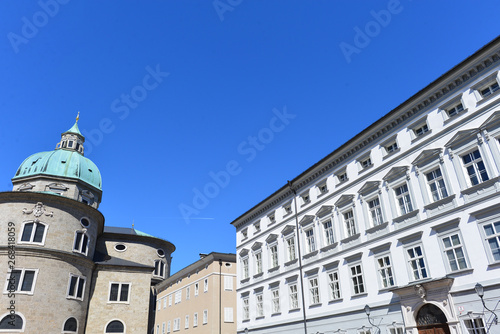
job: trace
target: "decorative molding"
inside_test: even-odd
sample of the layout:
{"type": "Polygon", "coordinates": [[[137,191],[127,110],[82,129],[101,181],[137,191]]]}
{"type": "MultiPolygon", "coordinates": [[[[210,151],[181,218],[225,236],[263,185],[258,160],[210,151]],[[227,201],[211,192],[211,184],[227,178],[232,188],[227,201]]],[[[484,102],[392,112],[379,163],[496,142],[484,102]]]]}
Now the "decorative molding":
{"type": "Polygon", "coordinates": [[[53,217],[53,213],[52,211],[48,212],[47,213],[45,207],[42,202],[38,202],[34,205],[33,209],[29,210],[25,208],[22,209],[23,214],[32,214],[37,218],[41,217],[43,215],[53,217]]]}

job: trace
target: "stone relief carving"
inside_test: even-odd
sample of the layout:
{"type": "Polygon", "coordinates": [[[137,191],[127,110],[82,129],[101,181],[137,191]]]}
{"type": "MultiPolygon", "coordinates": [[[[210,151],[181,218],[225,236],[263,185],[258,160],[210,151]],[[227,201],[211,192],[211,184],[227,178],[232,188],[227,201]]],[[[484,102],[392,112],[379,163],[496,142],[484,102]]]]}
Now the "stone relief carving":
{"type": "Polygon", "coordinates": [[[37,218],[41,217],[43,215],[53,217],[53,213],[51,210],[50,212],[46,211],[45,207],[42,202],[37,202],[33,208],[34,209],[29,210],[25,208],[22,209],[23,214],[32,214],[37,218]]]}
{"type": "Polygon", "coordinates": [[[424,299],[426,295],[426,291],[425,288],[421,285],[419,284],[415,286],[415,293],[422,299],[424,299]]]}

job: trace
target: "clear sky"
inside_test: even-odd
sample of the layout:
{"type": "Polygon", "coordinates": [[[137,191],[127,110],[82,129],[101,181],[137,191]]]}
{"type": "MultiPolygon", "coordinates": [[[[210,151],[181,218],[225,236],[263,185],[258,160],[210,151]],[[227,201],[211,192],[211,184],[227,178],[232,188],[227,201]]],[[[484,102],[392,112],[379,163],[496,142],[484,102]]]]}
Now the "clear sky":
{"type": "Polygon", "coordinates": [[[231,222],[309,167],[497,36],[500,26],[498,1],[402,1],[192,0],[136,1],[53,0],[27,1],[4,0],[0,2],[0,151],[0,191],[12,190],[10,180],[23,160],[35,152],[53,150],[62,133],[73,125],[76,114],[80,111],[79,129],[86,135],[86,155],[98,165],[103,179],[103,198],[100,208],[108,225],[130,227],[134,220],[137,229],[171,241],[177,248],[173,255],[172,273],[197,260],[199,252],[235,252],[235,230],[231,222]]]}

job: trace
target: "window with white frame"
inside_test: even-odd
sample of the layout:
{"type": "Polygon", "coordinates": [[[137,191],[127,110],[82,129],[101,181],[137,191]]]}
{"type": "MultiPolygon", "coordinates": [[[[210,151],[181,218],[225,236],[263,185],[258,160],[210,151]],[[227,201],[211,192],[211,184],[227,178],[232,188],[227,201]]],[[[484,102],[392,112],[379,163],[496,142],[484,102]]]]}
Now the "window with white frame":
{"type": "Polygon", "coordinates": [[[464,324],[469,334],[486,334],[488,333],[482,318],[475,318],[473,319],[464,319],[464,324]]]}
{"type": "Polygon", "coordinates": [[[412,132],[413,132],[415,138],[421,137],[427,133],[429,132],[429,128],[427,122],[425,122],[417,125],[412,128],[412,132]]]}
{"type": "Polygon", "coordinates": [[[344,169],[343,171],[337,174],[337,179],[339,183],[343,183],[348,181],[348,176],[346,171],[344,169]]]}
{"type": "Polygon", "coordinates": [[[358,330],[358,334],[372,334],[371,329],[365,328],[360,329],[358,330]]]}
{"type": "Polygon", "coordinates": [[[180,318],[175,318],[173,324],[173,331],[179,331],[180,329],[180,318]]]}
{"type": "Polygon", "coordinates": [[[67,298],[72,299],[83,300],[85,287],[86,279],[85,277],[80,276],[72,274],[70,274],[68,286],[67,298]]]}
{"type": "Polygon", "coordinates": [[[296,259],[295,241],[295,237],[293,234],[290,238],[289,236],[285,241],[286,245],[286,251],[287,261],[291,261],[296,259]]]}
{"type": "Polygon", "coordinates": [[[224,310],[224,322],[226,323],[230,323],[234,322],[233,309],[232,307],[225,307],[224,310]]]}
{"type": "Polygon", "coordinates": [[[250,318],[249,301],[249,297],[247,296],[242,299],[242,319],[245,320],[249,320],[250,318]]]}
{"type": "Polygon", "coordinates": [[[335,242],[334,237],[334,233],[332,221],[333,220],[329,219],[322,222],[323,228],[324,233],[325,243],[326,246],[333,245],[335,242]]]}
{"type": "Polygon", "coordinates": [[[329,290],[329,299],[332,300],[336,300],[341,298],[340,281],[339,275],[338,271],[332,271],[327,273],[329,290]]]}
{"type": "Polygon", "coordinates": [[[478,149],[472,151],[461,156],[463,164],[468,176],[468,185],[473,186],[483,182],[489,180],[488,174],[484,163],[480,153],[478,149]]]}
{"type": "Polygon", "coordinates": [[[168,297],[168,306],[171,306],[172,304],[172,295],[171,293],[168,297]]]}
{"type": "Polygon", "coordinates": [[[362,270],[361,264],[360,263],[358,264],[354,264],[349,267],[352,285],[353,290],[353,294],[356,295],[365,293],[365,288],[362,270]]]}
{"type": "Polygon", "coordinates": [[[262,292],[256,294],[256,317],[262,317],[264,316],[263,303],[263,296],[262,292]]]}
{"type": "Polygon", "coordinates": [[[310,305],[320,304],[320,296],[319,289],[318,278],[316,277],[314,277],[309,279],[309,291],[310,305]]]}
{"type": "Polygon", "coordinates": [[[464,111],[464,108],[462,103],[460,102],[451,106],[445,110],[448,117],[450,118],[455,116],[464,111]]]}
{"type": "Polygon", "coordinates": [[[196,311],[193,315],[193,327],[197,327],[198,325],[198,314],[196,311]]]}
{"type": "Polygon", "coordinates": [[[353,210],[350,210],[345,212],[341,215],[343,215],[344,225],[346,233],[346,237],[350,237],[356,235],[357,233],[356,225],[354,217],[353,210]]]}
{"type": "Polygon", "coordinates": [[[14,292],[17,294],[33,294],[37,275],[38,271],[37,269],[33,269],[15,268],[10,271],[7,276],[7,280],[4,292],[14,292]]]}
{"type": "Polygon", "coordinates": [[[260,222],[259,220],[258,222],[254,223],[254,233],[257,233],[261,231],[261,227],[260,222]]]}
{"type": "Polygon", "coordinates": [[[442,236],[441,238],[443,249],[448,269],[452,272],[466,269],[468,268],[468,264],[464,247],[461,236],[458,231],[457,231],[449,234],[450,235],[442,236]]]}
{"type": "Polygon", "coordinates": [[[305,231],[306,243],[306,247],[307,253],[310,253],[316,251],[316,245],[314,233],[314,228],[312,227],[306,230],[305,231]]]}
{"type": "Polygon", "coordinates": [[[291,214],[292,212],[292,210],[291,203],[290,203],[283,205],[284,214],[285,216],[291,214]]]}
{"type": "Polygon", "coordinates": [[[483,98],[487,97],[491,95],[500,89],[500,87],[497,81],[493,81],[495,82],[491,82],[484,86],[478,89],[479,92],[483,98]]]}
{"type": "Polygon", "coordinates": [[[167,299],[165,296],[163,299],[163,308],[164,310],[167,306],[167,299]]]}
{"type": "Polygon", "coordinates": [[[153,274],[155,276],[161,277],[164,278],[165,276],[165,267],[166,265],[164,261],[160,260],[155,260],[154,263],[155,268],[153,274]]]}
{"type": "Polygon", "coordinates": [[[182,300],[182,290],[179,290],[175,292],[175,302],[174,300],[175,304],[176,304],[180,303],[182,300]]]}
{"type": "Polygon", "coordinates": [[[289,285],[289,300],[290,306],[289,304],[290,310],[298,309],[299,307],[298,299],[297,284],[295,283],[293,283],[289,285]]]}
{"type": "Polygon", "coordinates": [[[170,319],[167,323],[167,333],[170,333],[171,331],[171,323],[170,319]]]}
{"type": "Polygon", "coordinates": [[[271,224],[276,222],[275,214],[273,213],[269,215],[268,214],[269,223],[271,224]]]}
{"type": "Polygon", "coordinates": [[[224,276],[224,290],[227,291],[232,291],[233,289],[233,276],[224,276]]]}
{"type": "Polygon", "coordinates": [[[272,295],[272,313],[275,314],[280,313],[280,303],[279,288],[276,288],[271,291],[272,295]]]}
{"type": "Polygon", "coordinates": [[[199,284],[197,281],[194,285],[194,293],[195,297],[198,296],[199,292],[199,284]]]}
{"type": "Polygon", "coordinates": [[[246,279],[249,278],[249,265],[248,256],[245,256],[245,257],[241,259],[242,269],[242,279],[246,279]]]}
{"type": "Polygon", "coordinates": [[[186,315],[185,318],[185,329],[188,329],[189,327],[189,315],[186,315]]]}
{"type": "Polygon", "coordinates": [[[422,245],[415,245],[406,248],[406,252],[408,264],[411,276],[411,280],[420,280],[428,277],[427,267],[423,251],[422,245]]]}
{"type": "Polygon", "coordinates": [[[496,222],[489,223],[481,225],[483,230],[487,249],[489,250],[489,255],[491,256],[492,262],[500,262],[500,221],[496,222]]]}
{"type": "Polygon", "coordinates": [[[186,289],[186,300],[189,300],[190,298],[190,286],[187,286],[186,289]]]}
{"type": "Polygon", "coordinates": [[[362,170],[366,169],[372,166],[371,156],[367,156],[359,160],[359,164],[361,169],[362,170]]]}
{"type": "Polygon", "coordinates": [[[372,198],[367,201],[370,219],[372,226],[377,226],[383,223],[382,211],[379,197],[377,196],[372,198]]]}
{"type": "Polygon", "coordinates": [[[306,204],[310,203],[311,199],[310,200],[309,190],[306,191],[300,194],[301,201],[302,205],[306,205],[306,204]]]}
{"type": "Polygon", "coordinates": [[[19,243],[27,243],[38,244],[43,245],[44,244],[47,227],[46,225],[40,222],[25,222],[22,228],[23,230],[19,243]]]}
{"type": "Polygon", "coordinates": [[[425,175],[429,191],[430,191],[431,197],[433,201],[437,201],[442,199],[448,196],[448,194],[443,176],[440,167],[437,168],[425,173],[425,175]]]}
{"type": "Polygon", "coordinates": [[[109,299],[107,300],[110,302],[116,302],[127,303],[129,302],[130,288],[130,283],[115,283],[111,282],[110,285],[109,299]]]}
{"type": "Polygon", "coordinates": [[[395,284],[392,266],[392,262],[389,254],[385,254],[387,255],[382,255],[376,258],[377,269],[379,276],[381,288],[388,288],[394,286],[395,284]]]}
{"type": "Polygon", "coordinates": [[[75,239],[73,247],[73,251],[76,252],[86,255],[87,256],[89,239],[85,231],[76,231],[75,235],[75,239]]]}
{"type": "Polygon", "coordinates": [[[262,263],[262,251],[259,251],[254,254],[255,266],[255,274],[259,274],[263,272],[262,263]]]}
{"type": "Polygon", "coordinates": [[[243,240],[247,239],[248,237],[248,229],[246,228],[241,231],[242,239],[243,240]]]}
{"type": "Polygon", "coordinates": [[[389,328],[389,333],[392,334],[404,334],[403,329],[403,327],[391,327],[393,328],[389,328]]]}
{"type": "Polygon", "coordinates": [[[327,185],[326,180],[324,181],[323,182],[318,184],[317,186],[319,193],[319,195],[322,195],[328,193],[328,189],[327,185]]]}
{"type": "Polygon", "coordinates": [[[270,256],[270,268],[275,268],[279,266],[278,249],[278,247],[277,242],[276,242],[269,246],[270,256]]]}
{"type": "Polygon", "coordinates": [[[208,322],[208,309],[204,309],[206,310],[203,310],[203,324],[207,324],[208,322]]]}
{"type": "MultiPolygon", "coordinates": [[[[400,215],[404,215],[413,211],[413,208],[409,191],[407,183],[406,182],[404,183],[399,185],[394,188],[394,191],[399,210],[400,215]]],[[[378,203],[380,213],[380,217],[381,215],[380,203],[378,203]]]]}
{"type": "Polygon", "coordinates": [[[399,149],[399,147],[396,140],[394,140],[384,145],[385,152],[387,156],[388,155],[397,152],[399,149]]]}
{"type": "Polygon", "coordinates": [[[166,325],[164,321],[162,324],[162,334],[165,334],[166,332],[166,325]]]}
{"type": "MultiPolygon", "coordinates": [[[[205,278],[204,281],[204,292],[207,292],[208,290],[208,286],[209,282],[208,278],[205,278]]],[[[248,267],[247,268],[247,277],[248,275],[248,267]]],[[[247,264],[248,265],[248,261],[247,264]]]]}

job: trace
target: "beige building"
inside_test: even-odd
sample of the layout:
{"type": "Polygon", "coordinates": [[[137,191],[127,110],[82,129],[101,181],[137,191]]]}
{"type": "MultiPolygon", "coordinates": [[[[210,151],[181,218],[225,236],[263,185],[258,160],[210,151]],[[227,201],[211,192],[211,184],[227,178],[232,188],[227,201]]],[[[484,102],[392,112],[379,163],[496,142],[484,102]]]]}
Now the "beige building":
{"type": "Polygon", "coordinates": [[[236,254],[211,253],[207,254],[200,254],[201,259],[176,273],[155,286],[156,294],[156,307],[155,334],[162,334],[175,332],[209,334],[213,333],[228,334],[235,334],[236,328],[236,254]]]}
{"type": "Polygon", "coordinates": [[[172,252],[176,249],[173,244],[131,228],[110,227],[104,226],[104,217],[98,210],[102,197],[102,182],[100,173],[96,165],[84,155],[84,138],[75,122],[72,128],[62,134],[61,140],[53,151],[36,153],[28,157],[20,166],[12,180],[13,191],[0,193],[0,260],[5,266],[0,278],[5,282],[0,299],[0,304],[5,306],[0,313],[0,333],[88,333],[149,333],[153,330],[155,297],[153,286],[169,276],[172,252]]]}

